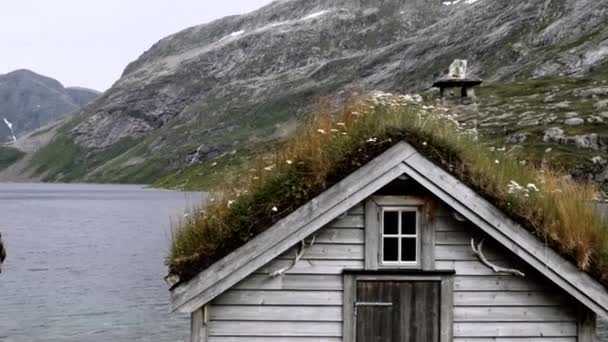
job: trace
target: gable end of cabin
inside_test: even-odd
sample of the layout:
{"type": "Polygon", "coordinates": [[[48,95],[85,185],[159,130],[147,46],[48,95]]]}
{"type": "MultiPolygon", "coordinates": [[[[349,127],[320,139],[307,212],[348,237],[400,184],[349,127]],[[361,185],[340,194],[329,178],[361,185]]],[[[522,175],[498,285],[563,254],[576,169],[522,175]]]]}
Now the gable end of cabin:
{"type": "Polygon", "coordinates": [[[219,295],[191,315],[192,323],[191,340],[198,342],[265,342],[291,341],[295,342],[435,341],[523,341],[586,342],[595,340],[595,314],[570,295],[463,217],[410,178],[403,175],[343,213],[337,218],[219,295]],[[483,240],[484,263],[471,247],[471,239],[477,245],[483,240]],[[489,265],[518,270],[525,276],[494,271],[489,265]]]}

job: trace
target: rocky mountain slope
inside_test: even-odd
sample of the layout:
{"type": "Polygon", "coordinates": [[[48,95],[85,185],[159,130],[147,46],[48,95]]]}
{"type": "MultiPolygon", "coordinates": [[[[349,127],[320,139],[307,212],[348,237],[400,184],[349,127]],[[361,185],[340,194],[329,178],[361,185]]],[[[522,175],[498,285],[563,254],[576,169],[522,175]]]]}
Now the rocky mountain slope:
{"type": "Polygon", "coordinates": [[[288,135],[318,96],[341,96],[350,89],[398,92],[422,91],[430,86],[433,79],[443,74],[454,57],[468,59],[471,72],[491,82],[552,76],[575,77],[588,74],[608,60],[608,2],[588,0],[469,0],[450,5],[434,0],[397,0],[375,1],[345,0],[280,0],[250,14],[229,17],[188,29],[161,40],[126,68],[120,80],[96,102],[82,110],[75,118],[61,128],[53,141],[34,156],[31,170],[49,180],[78,180],[147,182],[177,169],[225,155],[234,155],[256,144],[288,135]]]}
{"type": "Polygon", "coordinates": [[[28,70],[18,70],[7,74],[0,75],[0,143],[11,142],[27,133],[43,126],[79,109],[94,99],[100,94],[96,91],[82,88],[66,88],[58,81],[35,73],[28,70]]]}

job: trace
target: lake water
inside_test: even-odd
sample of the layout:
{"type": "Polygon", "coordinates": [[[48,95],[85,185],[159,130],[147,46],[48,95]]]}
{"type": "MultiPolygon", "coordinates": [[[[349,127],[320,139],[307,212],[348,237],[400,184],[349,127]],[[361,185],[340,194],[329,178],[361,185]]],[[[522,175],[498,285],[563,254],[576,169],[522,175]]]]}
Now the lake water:
{"type": "Polygon", "coordinates": [[[35,341],[185,341],[189,333],[189,317],[170,313],[168,289],[163,280],[166,270],[163,264],[169,242],[171,216],[173,221],[201,200],[201,194],[145,189],[138,186],[24,184],[0,184],[0,230],[9,255],[0,275],[0,341],[22,342],[35,341]]]}
{"type": "MultiPolygon", "coordinates": [[[[0,275],[0,341],[13,342],[46,341],[78,342],[167,341],[186,341],[189,333],[189,317],[170,313],[169,293],[163,279],[166,272],[163,262],[169,241],[171,217],[178,218],[188,209],[200,202],[202,194],[185,193],[147,189],[137,186],[26,184],[0,184],[0,229],[8,251],[8,257],[0,275]]],[[[600,341],[608,341],[608,330],[605,322],[599,322],[600,341]]]]}

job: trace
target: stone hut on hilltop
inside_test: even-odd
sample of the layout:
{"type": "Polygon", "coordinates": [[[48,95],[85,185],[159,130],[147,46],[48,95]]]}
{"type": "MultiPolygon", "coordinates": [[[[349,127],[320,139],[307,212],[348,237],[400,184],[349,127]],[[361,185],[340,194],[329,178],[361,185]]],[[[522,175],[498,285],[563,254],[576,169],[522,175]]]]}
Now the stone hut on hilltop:
{"type": "Polygon", "coordinates": [[[191,314],[191,342],[275,342],[282,341],[307,342],[436,341],[536,341],[585,342],[594,341],[596,314],[608,318],[608,292],[603,285],[546,245],[480,195],[426,158],[409,144],[400,142],[224,258],[216,262],[192,279],[173,288],[171,293],[174,310],[191,314]]]}

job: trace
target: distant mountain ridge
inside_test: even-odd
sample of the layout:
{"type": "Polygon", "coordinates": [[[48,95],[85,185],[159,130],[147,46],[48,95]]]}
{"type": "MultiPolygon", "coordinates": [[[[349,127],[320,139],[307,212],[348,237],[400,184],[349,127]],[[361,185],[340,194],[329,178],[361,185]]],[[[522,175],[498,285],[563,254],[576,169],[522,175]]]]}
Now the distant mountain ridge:
{"type": "Polygon", "coordinates": [[[98,97],[100,93],[94,90],[75,87],[64,87],[59,81],[36,73],[29,70],[22,69],[5,74],[0,74],[0,143],[9,142],[25,134],[63,117],[68,114],[78,110],[98,97]]]}
{"type": "Polygon", "coordinates": [[[119,80],[93,104],[88,106],[63,127],[48,148],[39,152],[35,169],[48,180],[75,181],[147,182],[197,161],[203,161],[240,150],[258,142],[279,138],[289,134],[319,96],[340,96],[350,89],[379,90],[400,93],[425,90],[457,58],[468,59],[471,72],[491,82],[549,76],[577,76],[586,74],[608,61],[608,2],[589,0],[493,0],[461,1],[452,5],[436,0],[292,0],[275,2],[249,14],[228,17],[182,31],[161,40],[128,66],[119,80]],[[53,155],[62,148],[71,152],[59,162],[44,155],[53,155]]]}

